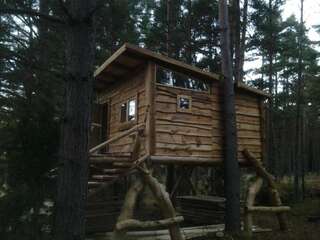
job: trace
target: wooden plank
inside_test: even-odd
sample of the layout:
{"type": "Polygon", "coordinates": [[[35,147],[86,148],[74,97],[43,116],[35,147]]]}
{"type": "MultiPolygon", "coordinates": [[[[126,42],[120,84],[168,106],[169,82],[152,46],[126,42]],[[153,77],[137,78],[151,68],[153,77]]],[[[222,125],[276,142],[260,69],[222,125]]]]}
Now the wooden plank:
{"type": "Polygon", "coordinates": [[[259,101],[260,120],[261,140],[262,158],[262,161],[265,161],[266,157],[266,131],[265,114],[265,106],[263,101],[262,100],[262,99],[257,100],[259,101]]]}
{"type": "Polygon", "coordinates": [[[96,70],[94,73],[94,77],[96,77],[101,73],[105,70],[104,69],[114,61],[121,55],[125,52],[126,48],[126,46],[124,45],[120,48],[110,57],[97,69],[96,70]]]}
{"type": "Polygon", "coordinates": [[[169,67],[170,69],[178,71],[185,74],[194,76],[195,77],[208,79],[213,80],[219,80],[219,75],[203,71],[202,70],[198,68],[184,63],[168,57],[163,55],[158,54],[149,50],[137,47],[133,45],[126,43],[125,45],[128,51],[128,53],[130,53],[139,57],[152,60],[153,61],[160,64],[165,67],[169,67]]]}
{"type": "Polygon", "coordinates": [[[108,144],[128,135],[131,133],[136,131],[136,130],[145,126],[146,125],[142,123],[142,124],[135,125],[134,127],[126,131],[125,131],[114,137],[109,139],[106,141],[100,144],[95,147],[90,149],[89,153],[93,153],[104,147],[108,144]]]}
{"type": "Polygon", "coordinates": [[[212,145],[206,145],[204,144],[200,145],[194,144],[181,144],[165,143],[161,143],[157,142],[156,144],[157,148],[164,148],[172,150],[178,150],[193,151],[198,151],[211,152],[213,149],[212,145]]]}
{"type": "Polygon", "coordinates": [[[156,156],[151,156],[150,158],[152,162],[160,164],[172,164],[191,165],[214,165],[222,163],[221,159],[204,158],[198,157],[180,157],[156,156]]]}
{"type": "Polygon", "coordinates": [[[206,137],[194,135],[190,135],[182,133],[181,134],[177,133],[173,134],[169,133],[165,133],[163,132],[161,133],[157,131],[156,137],[158,143],[169,143],[188,144],[195,144],[199,145],[204,144],[210,144],[214,141],[212,141],[212,136],[206,136],[206,137]]]}

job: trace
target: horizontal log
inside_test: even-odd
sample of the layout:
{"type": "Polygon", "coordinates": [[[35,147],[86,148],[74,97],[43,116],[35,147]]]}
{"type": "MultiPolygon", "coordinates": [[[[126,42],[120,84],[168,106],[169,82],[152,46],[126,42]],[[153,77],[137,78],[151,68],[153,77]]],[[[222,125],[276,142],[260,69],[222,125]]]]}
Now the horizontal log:
{"type": "Polygon", "coordinates": [[[290,211],[291,208],[287,206],[276,206],[278,207],[270,206],[253,206],[251,207],[246,207],[246,210],[249,212],[268,212],[275,213],[286,212],[290,211]]]}
{"type": "Polygon", "coordinates": [[[120,154],[118,153],[105,152],[107,153],[94,153],[90,154],[90,157],[106,157],[104,156],[113,157],[124,158],[131,157],[131,153],[129,152],[124,152],[120,154]]]}
{"type": "Polygon", "coordinates": [[[206,144],[208,145],[202,144],[198,145],[198,144],[177,143],[165,143],[157,142],[156,147],[159,148],[167,149],[175,151],[176,150],[193,151],[197,151],[210,152],[214,150],[212,144],[206,144]]]}
{"type": "Polygon", "coordinates": [[[162,227],[172,225],[172,224],[181,222],[185,219],[181,216],[176,216],[178,217],[169,218],[160,220],[150,221],[141,221],[133,219],[130,219],[122,221],[117,223],[115,227],[118,231],[126,229],[134,229],[138,228],[143,229],[147,229],[157,227],[162,227]]]}
{"type": "Polygon", "coordinates": [[[101,182],[93,181],[89,181],[88,183],[88,187],[97,187],[101,185],[102,183],[101,182]]]}
{"type": "Polygon", "coordinates": [[[207,132],[203,134],[199,134],[199,132],[198,130],[194,130],[194,132],[190,131],[190,129],[186,129],[185,131],[179,129],[175,129],[169,130],[166,128],[160,128],[156,130],[157,134],[157,136],[163,134],[163,135],[167,134],[174,135],[178,135],[192,137],[201,137],[212,138],[212,134],[208,133],[207,132]]]}
{"type": "Polygon", "coordinates": [[[133,166],[133,164],[128,162],[113,162],[113,166],[115,167],[124,168],[129,168],[133,166]]]}
{"type": "Polygon", "coordinates": [[[195,132],[196,131],[201,130],[205,132],[211,131],[213,127],[205,125],[196,124],[192,124],[184,122],[180,122],[169,120],[157,118],[156,121],[156,129],[167,129],[171,127],[177,128],[176,127],[182,131],[188,130],[193,131],[193,128],[195,132]]]}
{"type": "Polygon", "coordinates": [[[90,163],[105,163],[122,162],[130,162],[131,160],[131,158],[125,158],[111,157],[105,156],[107,157],[90,157],[89,159],[90,163]]]}
{"type": "Polygon", "coordinates": [[[102,172],[108,174],[116,174],[121,173],[125,171],[124,169],[114,168],[112,169],[102,169],[102,172]]]}
{"type": "Polygon", "coordinates": [[[91,178],[95,180],[111,180],[119,176],[117,175],[92,175],[91,178]]]}
{"type": "Polygon", "coordinates": [[[174,164],[193,165],[215,165],[223,163],[221,162],[223,161],[219,160],[207,158],[195,157],[197,158],[191,157],[177,157],[159,156],[151,156],[150,158],[152,162],[160,164],[174,164]]]}

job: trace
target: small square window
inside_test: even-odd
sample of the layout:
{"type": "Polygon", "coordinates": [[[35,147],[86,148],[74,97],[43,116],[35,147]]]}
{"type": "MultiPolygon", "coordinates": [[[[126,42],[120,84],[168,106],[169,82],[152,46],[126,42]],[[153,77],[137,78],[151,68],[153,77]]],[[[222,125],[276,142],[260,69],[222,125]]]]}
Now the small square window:
{"type": "Polygon", "coordinates": [[[177,111],[184,112],[191,112],[192,102],[192,100],[190,96],[180,95],[178,95],[177,98],[177,111]]]}

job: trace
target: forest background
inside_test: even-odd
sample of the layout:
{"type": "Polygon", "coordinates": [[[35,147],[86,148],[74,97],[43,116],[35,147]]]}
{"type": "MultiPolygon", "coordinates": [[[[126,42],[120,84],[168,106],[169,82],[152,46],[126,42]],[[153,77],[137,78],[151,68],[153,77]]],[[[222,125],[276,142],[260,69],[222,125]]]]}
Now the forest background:
{"type": "MultiPolygon", "coordinates": [[[[45,239],[50,237],[52,209],[51,203],[55,195],[55,184],[50,171],[57,166],[59,139],[63,111],[65,60],[65,38],[63,28],[59,22],[64,13],[58,1],[34,0],[24,0],[20,1],[4,0],[0,2],[0,9],[15,9],[14,14],[1,14],[0,19],[0,162],[1,166],[0,185],[0,235],[8,239],[45,239]],[[35,10],[41,14],[32,14],[35,10]]],[[[241,73],[240,80],[269,93],[272,97],[267,104],[267,130],[268,148],[266,158],[266,166],[278,179],[294,176],[299,179],[299,185],[296,191],[296,199],[304,196],[303,179],[309,174],[319,174],[320,170],[320,67],[319,60],[320,38],[320,25],[310,26],[308,12],[315,12],[317,8],[305,9],[306,22],[300,22],[300,10],[299,1],[267,0],[242,0],[240,4],[240,22],[236,21],[236,13],[230,7],[230,24],[233,30],[232,36],[239,44],[241,52],[244,53],[244,69],[241,73]],[[289,6],[297,12],[296,16],[288,14],[289,6]],[[297,46],[301,46],[302,52],[298,51],[297,46]]],[[[96,13],[96,50],[95,67],[100,64],[126,41],[165,54],[170,48],[170,56],[208,71],[220,73],[220,46],[218,16],[218,0],[178,0],[174,1],[146,0],[107,0],[102,3],[96,13]]]]}

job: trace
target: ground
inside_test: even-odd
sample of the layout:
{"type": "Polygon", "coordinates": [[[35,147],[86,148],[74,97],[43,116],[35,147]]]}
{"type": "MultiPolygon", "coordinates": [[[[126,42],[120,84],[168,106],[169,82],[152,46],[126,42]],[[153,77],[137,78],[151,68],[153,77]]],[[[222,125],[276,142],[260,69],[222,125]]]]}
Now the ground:
{"type": "Polygon", "coordinates": [[[308,221],[308,217],[316,215],[320,217],[320,199],[309,199],[311,198],[305,200],[301,203],[292,205],[292,211],[288,215],[288,219],[289,223],[290,231],[286,232],[282,232],[278,230],[278,224],[275,217],[272,215],[259,215],[254,218],[254,223],[258,225],[258,226],[272,228],[273,232],[255,234],[253,239],[260,240],[278,239],[293,240],[318,240],[320,236],[320,219],[316,222],[312,222],[308,221]]]}

